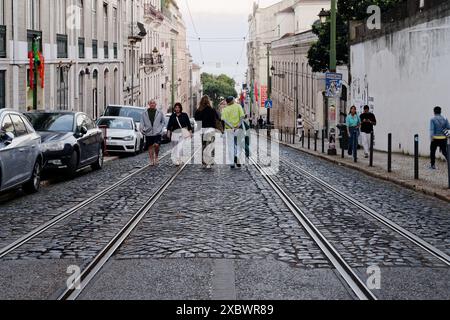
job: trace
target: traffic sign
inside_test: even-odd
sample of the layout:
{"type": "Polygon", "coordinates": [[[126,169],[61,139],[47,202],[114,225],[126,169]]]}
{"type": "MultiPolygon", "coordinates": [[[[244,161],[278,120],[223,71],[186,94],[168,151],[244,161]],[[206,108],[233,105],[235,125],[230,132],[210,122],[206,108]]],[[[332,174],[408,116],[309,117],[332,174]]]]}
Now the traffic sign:
{"type": "Polygon", "coordinates": [[[268,109],[272,109],[273,107],[273,101],[271,100],[266,100],[265,103],[265,108],[268,109]]]}

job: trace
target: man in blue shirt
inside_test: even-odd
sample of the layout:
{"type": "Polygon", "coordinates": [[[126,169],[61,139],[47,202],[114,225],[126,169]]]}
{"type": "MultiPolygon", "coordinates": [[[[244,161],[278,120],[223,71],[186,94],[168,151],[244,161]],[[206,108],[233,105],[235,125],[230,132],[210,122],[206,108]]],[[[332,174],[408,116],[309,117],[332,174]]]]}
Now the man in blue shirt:
{"type": "Polygon", "coordinates": [[[441,115],[442,111],[441,107],[435,107],[434,112],[435,116],[431,119],[430,124],[430,129],[431,145],[430,149],[431,153],[430,158],[431,156],[431,164],[430,169],[435,170],[436,168],[435,164],[436,160],[436,153],[438,146],[448,162],[447,147],[447,141],[446,130],[450,129],[450,124],[448,120],[441,115]]]}

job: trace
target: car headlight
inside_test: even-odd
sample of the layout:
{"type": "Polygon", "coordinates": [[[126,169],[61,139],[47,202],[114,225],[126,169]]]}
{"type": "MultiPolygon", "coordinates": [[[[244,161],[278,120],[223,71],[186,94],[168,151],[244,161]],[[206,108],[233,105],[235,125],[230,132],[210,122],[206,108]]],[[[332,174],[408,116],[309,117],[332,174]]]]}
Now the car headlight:
{"type": "Polygon", "coordinates": [[[126,136],[128,137],[124,137],[123,140],[126,141],[133,141],[134,139],[134,137],[132,136],[126,136]]]}
{"type": "Polygon", "coordinates": [[[51,151],[49,152],[56,151],[60,151],[64,150],[65,147],[65,143],[63,142],[47,142],[49,143],[45,143],[41,144],[41,150],[42,152],[46,152],[51,151]]]}

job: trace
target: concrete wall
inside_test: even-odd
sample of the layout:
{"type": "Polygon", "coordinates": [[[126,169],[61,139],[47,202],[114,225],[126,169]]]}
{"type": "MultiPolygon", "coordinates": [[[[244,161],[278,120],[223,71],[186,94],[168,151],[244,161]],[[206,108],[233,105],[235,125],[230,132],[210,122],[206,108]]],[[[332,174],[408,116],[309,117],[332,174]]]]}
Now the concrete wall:
{"type": "Polygon", "coordinates": [[[376,149],[387,150],[387,133],[393,133],[393,151],[413,154],[414,147],[413,138],[414,134],[420,134],[420,152],[424,155],[429,155],[429,121],[432,116],[432,109],[438,105],[442,107],[445,115],[450,116],[450,16],[423,23],[375,39],[360,43],[351,45],[352,103],[359,107],[365,104],[371,104],[378,119],[376,131],[376,149]]]}

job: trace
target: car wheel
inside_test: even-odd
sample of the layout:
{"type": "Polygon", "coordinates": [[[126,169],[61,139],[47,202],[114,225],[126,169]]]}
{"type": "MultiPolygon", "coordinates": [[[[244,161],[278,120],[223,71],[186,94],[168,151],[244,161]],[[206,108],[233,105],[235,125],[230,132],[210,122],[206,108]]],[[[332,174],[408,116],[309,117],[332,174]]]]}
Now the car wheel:
{"type": "Polygon", "coordinates": [[[69,161],[67,165],[66,173],[68,177],[73,178],[74,178],[78,169],[79,156],[77,152],[75,151],[74,150],[69,161]]]}
{"type": "Polygon", "coordinates": [[[104,160],[104,154],[102,146],[101,148],[100,146],[99,151],[97,161],[91,166],[93,170],[101,170],[103,168],[104,160]]]}
{"type": "Polygon", "coordinates": [[[23,189],[25,193],[31,194],[39,192],[41,180],[42,166],[40,162],[41,161],[36,161],[35,165],[34,166],[32,176],[30,180],[25,184],[23,185],[23,189]]]}

